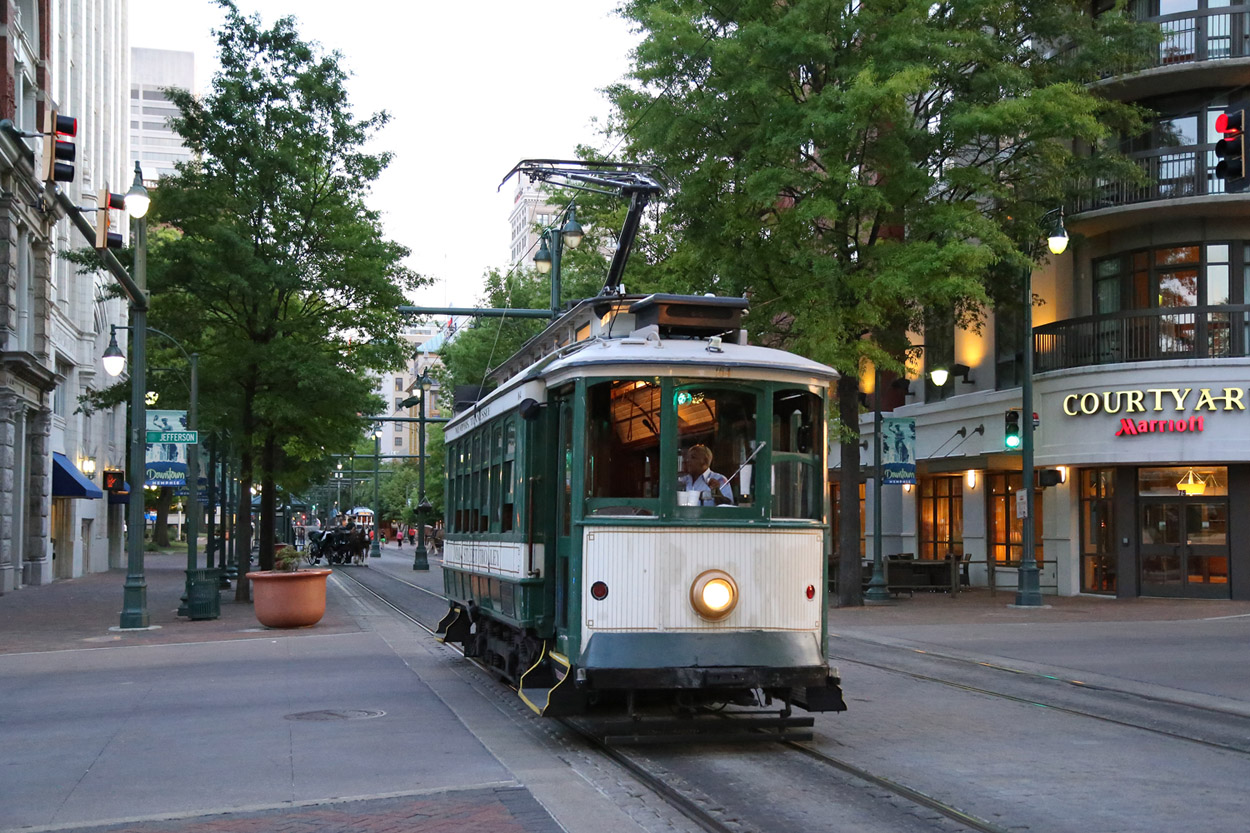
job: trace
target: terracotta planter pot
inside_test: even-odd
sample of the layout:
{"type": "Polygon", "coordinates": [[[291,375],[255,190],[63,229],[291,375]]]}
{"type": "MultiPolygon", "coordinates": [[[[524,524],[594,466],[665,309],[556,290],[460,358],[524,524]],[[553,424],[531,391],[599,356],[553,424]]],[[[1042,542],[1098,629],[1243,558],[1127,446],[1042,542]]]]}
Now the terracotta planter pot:
{"type": "Polygon", "coordinates": [[[313,569],[292,572],[282,571],[262,571],[250,572],[245,575],[252,583],[254,610],[259,623],[272,628],[293,628],[313,626],[324,616],[326,601],[326,577],[333,571],[313,569]]]}

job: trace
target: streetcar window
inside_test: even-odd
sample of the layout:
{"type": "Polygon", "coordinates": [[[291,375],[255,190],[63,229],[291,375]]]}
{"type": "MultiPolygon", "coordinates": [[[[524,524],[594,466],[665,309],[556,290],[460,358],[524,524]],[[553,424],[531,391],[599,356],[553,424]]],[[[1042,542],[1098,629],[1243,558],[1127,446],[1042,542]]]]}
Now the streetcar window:
{"type": "Polygon", "coordinates": [[[587,391],[587,437],[586,484],[589,515],[654,515],[659,505],[652,502],[659,496],[659,466],[661,394],[659,382],[640,380],[618,380],[591,385],[587,391]]]}
{"type": "Polygon", "coordinates": [[[681,384],[675,392],[674,403],[677,419],[679,451],[678,469],[678,490],[699,492],[697,506],[753,506],[756,492],[754,472],[760,445],[757,441],[756,414],[756,395],[750,392],[681,384]]]}
{"type": "Polygon", "coordinates": [[[825,436],[821,398],[810,391],[798,389],[784,389],[775,393],[773,403],[771,492],[772,496],[772,516],[778,518],[822,519],[823,515],[822,476],[825,436]]]}

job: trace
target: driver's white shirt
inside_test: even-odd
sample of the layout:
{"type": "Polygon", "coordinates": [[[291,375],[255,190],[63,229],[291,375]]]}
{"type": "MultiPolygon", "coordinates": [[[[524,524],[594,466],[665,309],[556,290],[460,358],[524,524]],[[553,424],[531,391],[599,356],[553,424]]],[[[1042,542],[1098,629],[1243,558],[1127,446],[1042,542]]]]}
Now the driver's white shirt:
{"type": "MultiPolygon", "coordinates": [[[[725,477],[709,469],[693,480],[689,474],[680,474],[679,481],[683,491],[691,491],[712,493],[717,492],[732,502],[734,498],[732,487],[725,477]],[[708,478],[720,484],[719,488],[714,488],[708,478]]],[[[714,498],[709,497],[700,499],[700,504],[706,506],[712,506],[716,503],[714,498]]]]}

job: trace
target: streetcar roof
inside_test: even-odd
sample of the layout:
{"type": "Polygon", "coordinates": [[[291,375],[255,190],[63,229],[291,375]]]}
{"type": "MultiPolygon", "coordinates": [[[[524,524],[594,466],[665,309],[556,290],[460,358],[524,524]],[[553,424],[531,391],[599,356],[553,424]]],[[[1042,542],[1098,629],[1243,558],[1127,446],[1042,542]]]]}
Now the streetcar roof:
{"type": "Polygon", "coordinates": [[[518,406],[527,398],[543,403],[547,387],[585,376],[643,377],[687,377],[726,380],[780,381],[826,387],[838,378],[837,371],[825,365],[785,351],[759,346],[722,342],[718,347],[708,339],[675,338],[663,339],[651,327],[622,338],[593,338],[556,350],[510,378],[470,408],[452,418],[445,428],[449,439],[468,429],[518,406]]]}

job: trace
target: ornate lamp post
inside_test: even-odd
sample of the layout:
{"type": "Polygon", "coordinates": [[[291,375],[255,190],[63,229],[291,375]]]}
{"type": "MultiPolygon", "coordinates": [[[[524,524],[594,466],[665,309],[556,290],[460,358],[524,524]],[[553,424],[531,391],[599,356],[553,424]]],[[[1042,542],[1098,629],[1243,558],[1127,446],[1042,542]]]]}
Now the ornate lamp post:
{"type": "Polygon", "coordinates": [[[380,544],[380,515],[379,492],[380,442],[383,431],[381,423],[377,423],[373,430],[375,445],[373,481],[373,499],[372,503],[374,527],[373,532],[373,538],[370,550],[370,557],[381,557],[380,544]]]}
{"type": "Polygon", "coordinates": [[[563,248],[566,243],[571,248],[577,248],[583,240],[584,232],[575,217],[575,203],[570,202],[563,216],[567,217],[564,225],[557,234],[554,225],[542,231],[540,247],[533,260],[538,271],[542,274],[551,274],[551,309],[553,319],[559,315],[561,290],[561,270],[560,266],[563,248]]]}
{"type": "MultiPolygon", "coordinates": [[[[180,342],[168,333],[152,327],[145,327],[146,331],[163,336],[176,346],[188,361],[190,370],[188,430],[196,434],[197,442],[188,443],[186,477],[190,509],[186,512],[188,539],[188,553],[186,587],[186,598],[190,599],[192,572],[197,569],[199,520],[201,511],[198,493],[199,465],[198,423],[198,353],[187,353],[180,342]]],[[[111,333],[111,340],[101,360],[107,373],[115,378],[124,367],[124,357],[119,348],[115,334],[117,329],[136,329],[131,327],[113,325],[111,333]]],[[[179,609],[179,615],[189,615],[189,601],[179,609]]],[[[142,428],[146,434],[146,411],[142,428]]],[[[136,369],[132,365],[132,385],[136,369]]],[[[138,446],[145,451],[146,441],[138,446]]],[[[142,472],[146,466],[146,460],[143,467],[137,471],[142,472]]],[[[133,340],[139,341],[137,334],[133,340]]]]}
{"type": "MultiPolygon", "coordinates": [[[[131,304],[131,394],[130,477],[135,480],[128,503],[127,568],[123,594],[123,609],[120,616],[120,629],[148,628],[150,623],[144,572],[144,512],[143,489],[146,466],[145,454],[146,410],[146,308],[131,304]]],[[[134,182],[125,197],[125,207],[135,224],[134,282],[139,292],[146,295],[146,214],[151,201],[143,184],[140,164],[136,161],[134,182]]],[[[114,339],[112,346],[120,358],[114,339]]],[[[114,363],[117,357],[109,357],[105,357],[114,363]]]]}
{"type": "MultiPolygon", "coordinates": [[[[1022,556],[1018,574],[1018,585],[1015,605],[1022,607],[1041,607],[1040,578],[1036,557],[1034,470],[1033,374],[1034,352],[1032,325],[1031,267],[1026,267],[1023,278],[1024,290],[1023,326],[1025,341],[1023,348],[1024,363],[1022,386],[1021,442],[1022,462],[1022,488],[1025,493],[1025,515],[1022,526],[1022,556]]],[[[1057,208],[1043,215],[1041,222],[1045,222],[1049,217],[1057,215],[1056,227],[1048,236],[1048,247],[1053,254],[1062,254],[1066,249],[1069,238],[1063,223],[1063,208],[1057,208]]]]}
{"type": "Polygon", "coordinates": [[[416,381],[419,389],[418,442],[419,470],[418,534],[413,566],[414,570],[428,571],[429,567],[425,531],[425,520],[431,507],[426,498],[425,492],[426,418],[426,393],[432,386],[427,367],[416,381]]]}

